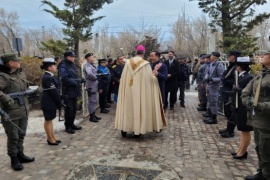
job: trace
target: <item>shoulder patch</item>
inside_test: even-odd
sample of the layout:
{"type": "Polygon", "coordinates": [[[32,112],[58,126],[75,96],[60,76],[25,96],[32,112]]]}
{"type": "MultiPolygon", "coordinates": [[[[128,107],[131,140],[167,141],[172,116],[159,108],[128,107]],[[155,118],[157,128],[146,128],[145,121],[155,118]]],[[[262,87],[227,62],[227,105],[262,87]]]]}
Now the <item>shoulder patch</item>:
{"type": "Polygon", "coordinates": [[[115,68],[116,66],[117,65],[113,65],[112,68],[115,68]]]}

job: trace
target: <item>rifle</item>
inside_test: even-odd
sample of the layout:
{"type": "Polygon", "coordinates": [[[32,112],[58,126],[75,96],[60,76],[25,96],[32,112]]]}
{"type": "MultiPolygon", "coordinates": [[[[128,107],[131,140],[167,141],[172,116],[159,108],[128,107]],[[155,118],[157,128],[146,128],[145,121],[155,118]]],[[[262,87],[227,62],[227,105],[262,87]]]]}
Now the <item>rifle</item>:
{"type": "Polygon", "coordinates": [[[29,95],[35,93],[36,91],[37,90],[29,89],[27,90],[14,93],[6,94],[8,95],[13,99],[15,100],[16,98],[18,101],[20,106],[25,104],[25,98],[24,100],[25,95],[29,95]]]}
{"type": "MultiPolygon", "coordinates": [[[[238,99],[239,94],[240,93],[236,92],[235,97],[236,98],[235,101],[235,108],[237,109],[239,104],[238,99]]],[[[238,88],[238,72],[239,71],[235,70],[235,84],[238,88]]]]}
{"type": "Polygon", "coordinates": [[[10,116],[3,110],[0,108],[0,115],[3,117],[4,121],[8,121],[13,125],[19,130],[23,133],[25,132],[20,128],[13,122],[10,120],[10,116]]]}

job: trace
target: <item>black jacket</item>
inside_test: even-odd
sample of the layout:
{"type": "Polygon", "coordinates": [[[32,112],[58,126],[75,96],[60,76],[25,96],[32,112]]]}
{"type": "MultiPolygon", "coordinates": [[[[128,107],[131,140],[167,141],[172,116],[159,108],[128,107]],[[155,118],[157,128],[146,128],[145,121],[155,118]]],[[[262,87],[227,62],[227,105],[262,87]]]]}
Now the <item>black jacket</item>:
{"type": "Polygon", "coordinates": [[[44,110],[56,110],[61,108],[61,99],[59,93],[59,82],[57,78],[46,72],[45,72],[44,76],[43,74],[42,83],[43,93],[41,99],[41,109],[44,110]]]}
{"type": "Polygon", "coordinates": [[[230,63],[230,64],[227,68],[222,75],[221,82],[222,83],[221,92],[222,101],[226,103],[227,101],[228,103],[229,97],[227,94],[222,93],[223,92],[227,91],[231,91],[235,81],[235,63],[230,63]]]}
{"type": "Polygon", "coordinates": [[[183,82],[188,80],[189,78],[189,70],[187,65],[185,64],[179,64],[179,70],[177,76],[177,81],[179,82],[183,82]]]}
{"type": "Polygon", "coordinates": [[[170,66],[169,60],[167,60],[163,63],[167,66],[168,72],[168,74],[171,74],[171,77],[168,77],[167,81],[166,82],[165,88],[167,92],[177,92],[178,88],[177,83],[177,75],[179,71],[179,65],[178,61],[174,60],[173,61],[171,65],[170,66]]]}

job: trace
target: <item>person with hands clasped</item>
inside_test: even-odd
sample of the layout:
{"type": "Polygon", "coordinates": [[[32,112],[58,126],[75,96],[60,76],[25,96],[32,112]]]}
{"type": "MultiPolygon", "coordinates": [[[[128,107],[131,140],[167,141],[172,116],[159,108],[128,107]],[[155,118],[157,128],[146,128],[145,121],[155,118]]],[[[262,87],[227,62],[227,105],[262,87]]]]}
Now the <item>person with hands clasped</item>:
{"type": "Polygon", "coordinates": [[[62,106],[61,99],[59,92],[59,83],[58,79],[54,76],[54,74],[57,70],[56,63],[54,59],[52,58],[45,58],[43,61],[42,65],[39,67],[44,70],[45,70],[45,72],[42,78],[42,83],[43,93],[41,99],[41,108],[43,111],[44,116],[45,120],[44,124],[44,128],[47,135],[47,141],[48,145],[57,145],[62,142],[56,138],[54,133],[53,124],[52,120],[56,117],[56,111],[59,110],[60,112],[62,106]]]}

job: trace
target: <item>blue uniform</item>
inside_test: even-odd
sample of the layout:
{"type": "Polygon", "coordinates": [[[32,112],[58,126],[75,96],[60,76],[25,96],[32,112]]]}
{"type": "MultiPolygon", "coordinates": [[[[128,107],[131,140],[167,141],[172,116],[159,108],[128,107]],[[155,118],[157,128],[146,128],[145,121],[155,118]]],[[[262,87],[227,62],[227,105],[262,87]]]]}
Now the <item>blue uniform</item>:
{"type": "Polygon", "coordinates": [[[218,62],[220,61],[218,60],[215,61],[210,63],[207,73],[205,74],[205,78],[208,82],[207,85],[208,97],[207,95],[208,105],[210,110],[213,115],[217,115],[218,109],[218,98],[221,81],[221,78],[224,71],[224,67],[222,63],[218,62]]]}

